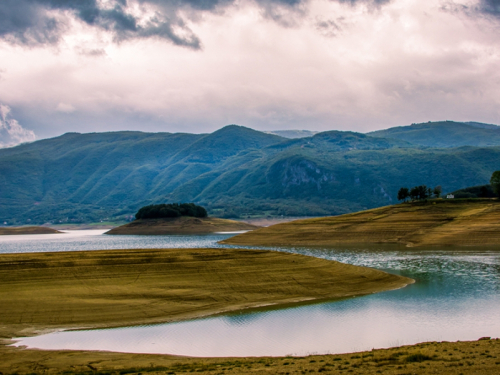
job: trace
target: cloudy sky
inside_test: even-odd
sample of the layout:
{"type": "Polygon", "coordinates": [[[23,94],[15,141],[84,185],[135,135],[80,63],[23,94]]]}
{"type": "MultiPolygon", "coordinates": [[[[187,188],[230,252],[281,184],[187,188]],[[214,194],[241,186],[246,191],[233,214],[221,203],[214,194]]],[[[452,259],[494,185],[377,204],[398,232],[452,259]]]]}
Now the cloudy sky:
{"type": "Polygon", "coordinates": [[[500,124],[500,0],[1,0],[0,8],[0,146],[59,135],[69,131],[86,132],[122,130],[208,132],[233,123],[261,130],[293,129],[366,131],[432,120],[477,121],[500,124]]]}

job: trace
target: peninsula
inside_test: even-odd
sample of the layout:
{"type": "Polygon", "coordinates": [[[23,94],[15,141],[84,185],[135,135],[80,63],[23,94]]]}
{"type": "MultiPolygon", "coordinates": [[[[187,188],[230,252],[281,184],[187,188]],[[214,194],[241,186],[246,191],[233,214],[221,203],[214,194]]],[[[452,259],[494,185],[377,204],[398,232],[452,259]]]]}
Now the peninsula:
{"type": "Polygon", "coordinates": [[[275,225],[232,237],[221,242],[227,244],[257,246],[321,246],[377,244],[398,244],[410,247],[417,246],[492,246],[500,244],[500,202],[496,199],[438,199],[425,202],[405,203],[338,216],[301,220],[275,225]]]}
{"type": "Polygon", "coordinates": [[[197,249],[145,249],[3,254],[0,260],[0,306],[0,339],[30,335],[39,331],[87,327],[109,327],[137,325],[184,320],[224,312],[264,306],[352,297],[400,288],[415,281],[408,278],[365,267],[356,266],[302,255],[262,250],[201,248],[197,249]]]}

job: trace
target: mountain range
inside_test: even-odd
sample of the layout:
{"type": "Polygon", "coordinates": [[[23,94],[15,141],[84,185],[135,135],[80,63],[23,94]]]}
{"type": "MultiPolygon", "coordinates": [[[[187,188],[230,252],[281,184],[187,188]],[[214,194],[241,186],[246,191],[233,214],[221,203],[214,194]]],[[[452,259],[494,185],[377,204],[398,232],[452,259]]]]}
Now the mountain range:
{"type": "Polygon", "coordinates": [[[493,171],[500,169],[500,127],[488,124],[444,121],[393,128],[365,134],[341,131],[331,131],[315,133],[293,131],[290,138],[257,131],[240,126],[230,125],[210,134],[119,132],[78,134],[72,133],[0,150],[0,222],[8,224],[75,223],[131,218],[139,208],[147,204],[185,202],[193,202],[205,206],[211,215],[228,218],[269,215],[298,216],[335,215],[395,203],[399,187],[425,184],[429,186],[441,185],[444,192],[487,183],[493,171]]]}

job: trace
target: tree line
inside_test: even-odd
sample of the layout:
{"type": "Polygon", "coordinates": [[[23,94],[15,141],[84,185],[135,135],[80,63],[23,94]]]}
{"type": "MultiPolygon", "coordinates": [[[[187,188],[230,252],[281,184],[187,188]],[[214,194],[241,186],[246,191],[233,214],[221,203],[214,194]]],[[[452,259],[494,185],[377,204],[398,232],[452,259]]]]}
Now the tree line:
{"type": "MultiPolygon", "coordinates": [[[[440,198],[442,191],[441,186],[437,186],[433,189],[424,185],[419,185],[421,186],[416,186],[410,189],[403,187],[399,188],[397,199],[405,202],[409,197],[412,201],[419,200],[423,200],[434,197],[436,198],[440,198]]],[[[494,171],[490,179],[490,184],[491,188],[496,195],[500,197],[500,171],[494,171]]],[[[480,196],[486,197],[488,195],[486,189],[487,185],[479,187],[481,188],[480,196]]]]}
{"type": "Polygon", "coordinates": [[[165,204],[151,205],[145,206],[139,209],[135,216],[136,219],[170,218],[174,218],[183,216],[187,216],[201,218],[207,217],[207,212],[205,208],[201,206],[196,205],[193,203],[176,203],[172,204],[165,204]]]}
{"type": "Polygon", "coordinates": [[[419,200],[424,200],[433,197],[438,198],[442,195],[442,190],[441,186],[437,186],[433,189],[424,185],[419,185],[421,186],[416,186],[410,189],[403,187],[399,189],[398,194],[398,200],[401,200],[405,202],[409,197],[412,201],[419,200]]]}

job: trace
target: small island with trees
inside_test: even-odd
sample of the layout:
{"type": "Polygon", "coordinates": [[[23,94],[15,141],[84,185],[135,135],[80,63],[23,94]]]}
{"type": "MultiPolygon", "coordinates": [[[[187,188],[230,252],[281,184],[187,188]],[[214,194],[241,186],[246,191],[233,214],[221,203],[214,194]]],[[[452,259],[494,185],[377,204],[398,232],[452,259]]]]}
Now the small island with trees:
{"type": "Polygon", "coordinates": [[[136,220],[106,232],[106,234],[117,235],[164,235],[187,234],[204,234],[220,232],[232,232],[253,230],[259,227],[247,223],[231,220],[208,217],[206,209],[193,203],[174,203],[172,204],[161,204],[145,206],[139,209],[135,216],[136,220]]]}
{"type": "Polygon", "coordinates": [[[187,216],[200,218],[204,218],[208,216],[206,209],[204,207],[196,205],[193,203],[176,203],[172,204],[162,204],[145,206],[139,209],[135,216],[136,219],[146,219],[169,218],[174,218],[183,216],[187,216]]]}

